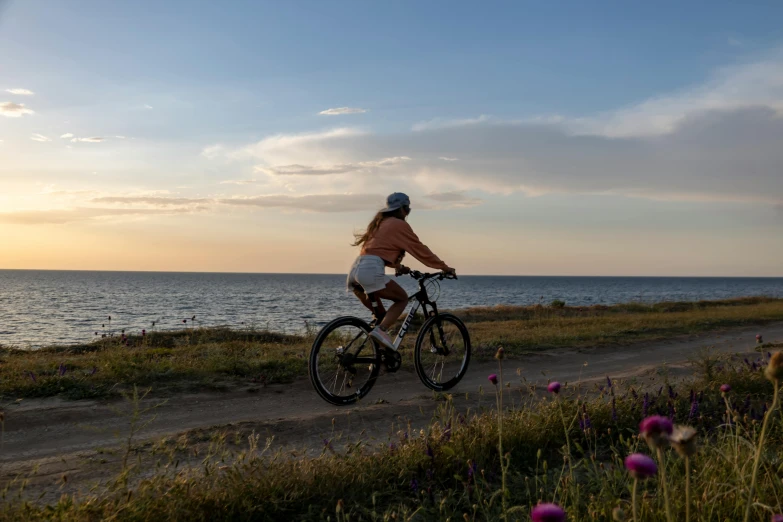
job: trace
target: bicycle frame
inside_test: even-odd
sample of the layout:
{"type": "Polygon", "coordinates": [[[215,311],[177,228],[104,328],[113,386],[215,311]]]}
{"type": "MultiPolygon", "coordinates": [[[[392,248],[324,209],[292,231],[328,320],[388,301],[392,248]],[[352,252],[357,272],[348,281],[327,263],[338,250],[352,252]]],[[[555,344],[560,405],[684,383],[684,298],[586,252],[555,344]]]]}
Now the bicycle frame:
{"type": "Polygon", "coordinates": [[[393,343],[393,350],[398,351],[401,344],[419,307],[422,307],[425,318],[433,315],[437,315],[437,305],[429,300],[427,293],[422,280],[420,282],[420,289],[415,293],[408,297],[408,302],[413,301],[415,302],[409,311],[393,343]],[[432,309],[428,314],[427,309],[428,304],[432,309]]]}

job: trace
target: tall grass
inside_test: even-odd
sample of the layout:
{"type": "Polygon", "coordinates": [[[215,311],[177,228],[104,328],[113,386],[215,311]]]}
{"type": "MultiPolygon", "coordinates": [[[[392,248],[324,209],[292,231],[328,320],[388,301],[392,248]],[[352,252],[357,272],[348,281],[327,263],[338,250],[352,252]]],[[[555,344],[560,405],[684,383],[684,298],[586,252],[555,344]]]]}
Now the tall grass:
{"type": "MultiPolygon", "coordinates": [[[[650,452],[639,434],[639,421],[651,415],[660,415],[676,424],[692,426],[698,434],[698,450],[687,461],[662,446],[659,467],[671,491],[694,493],[670,495],[669,504],[673,520],[682,520],[690,509],[690,520],[742,520],[749,509],[750,520],[766,520],[783,509],[783,458],[778,449],[783,441],[779,411],[774,409],[774,385],[768,380],[770,355],[765,353],[753,359],[716,358],[712,373],[678,388],[651,381],[643,388],[612,379],[589,390],[578,386],[563,387],[556,401],[514,383],[506,393],[519,395],[511,409],[460,414],[447,399],[427,428],[417,432],[401,430],[381,446],[367,442],[332,448],[316,458],[291,458],[287,453],[269,453],[269,445],[260,449],[258,436],[250,434],[245,450],[230,458],[218,447],[212,448],[200,469],[177,470],[173,464],[137,481],[135,487],[109,488],[103,492],[63,497],[47,507],[8,496],[0,512],[1,520],[334,520],[357,521],[500,520],[505,510],[508,520],[528,520],[532,510],[541,503],[558,503],[572,521],[604,520],[630,512],[634,482],[623,465],[626,455],[650,452]],[[567,418],[579,417],[580,423],[564,427],[559,411],[567,418]],[[720,385],[729,384],[731,391],[722,395],[720,385]],[[502,417],[502,450],[499,444],[502,417]]],[[[638,483],[637,521],[666,520],[666,503],[660,481],[650,480],[638,483]]]]}

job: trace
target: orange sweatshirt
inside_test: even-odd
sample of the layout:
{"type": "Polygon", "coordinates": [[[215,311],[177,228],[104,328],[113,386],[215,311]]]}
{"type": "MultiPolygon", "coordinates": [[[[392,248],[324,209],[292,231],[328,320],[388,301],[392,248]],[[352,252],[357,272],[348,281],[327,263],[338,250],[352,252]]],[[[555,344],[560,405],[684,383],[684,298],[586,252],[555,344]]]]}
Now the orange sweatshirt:
{"type": "Polygon", "coordinates": [[[410,252],[417,260],[429,267],[445,271],[449,266],[439,258],[425,245],[421,242],[408,223],[402,219],[392,217],[384,219],[375,233],[361,248],[361,255],[374,255],[383,259],[390,267],[398,268],[406,252],[410,252]]]}

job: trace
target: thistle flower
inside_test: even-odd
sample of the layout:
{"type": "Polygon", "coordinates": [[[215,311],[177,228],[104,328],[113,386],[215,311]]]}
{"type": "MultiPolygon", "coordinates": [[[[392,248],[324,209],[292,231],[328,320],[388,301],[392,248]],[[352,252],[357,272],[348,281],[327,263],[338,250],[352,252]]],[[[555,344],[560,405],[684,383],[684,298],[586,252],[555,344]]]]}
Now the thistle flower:
{"type": "Polygon", "coordinates": [[[488,380],[494,385],[497,385],[498,383],[498,378],[496,374],[491,374],[488,376],[488,380]]]}
{"type": "Polygon", "coordinates": [[[610,388],[611,389],[613,385],[612,381],[608,375],[606,378],[608,388],[610,388]]]}
{"type": "Polygon", "coordinates": [[[556,504],[550,503],[544,503],[538,505],[531,510],[531,518],[533,522],[565,522],[566,518],[566,513],[561,507],[556,504]]]}
{"type": "Polygon", "coordinates": [[[495,357],[496,359],[501,360],[504,358],[504,350],[501,346],[497,351],[495,357]]]}
{"type": "Polygon", "coordinates": [[[142,329],[142,337],[146,336],[146,330],[144,329],[142,329]]]}
{"type": "Polygon", "coordinates": [[[761,334],[757,334],[756,336],[756,340],[759,344],[763,343],[763,338],[761,334]]]}
{"type": "Polygon", "coordinates": [[[561,384],[557,381],[552,381],[547,387],[548,392],[556,394],[558,394],[561,388],[561,384]]]}
{"type": "Polygon", "coordinates": [[[624,462],[625,467],[635,479],[643,480],[655,475],[658,470],[657,465],[653,459],[645,455],[638,453],[627,456],[624,462]]]}
{"type": "Polygon", "coordinates": [[[772,516],[771,522],[783,522],[783,514],[776,514],[772,516]]]}
{"type": "Polygon", "coordinates": [[[28,374],[32,381],[35,383],[37,382],[37,379],[35,375],[31,370],[28,374]]]}
{"type": "Polygon", "coordinates": [[[726,394],[730,392],[731,390],[731,386],[728,384],[724,384],[720,386],[720,390],[722,394],[726,394]]]}
{"type": "Polygon", "coordinates": [[[653,449],[663,447],[667,444],[669,436],[672,434],[673,428],[672,422],[668,418],[657,415],[645,418],[641,423],[639,427],[641,435],[644,437],[648,444],[653,449]]]}
{"type": "Polygon", "coordinates": [[[778,351],[773,354],[765,371],[766,378],[774,383],[774,382],[783,380],[783,352],[778,351]]]}
{"type": "Polygon", "coordinates": [[[688,426],[681,426],[679,425],[674,427],[672,435],[669,438],[670,443],[680,456],[685,457],[689,457],[695,454],[698,449],[696,442],[697,431],[693,428],[688,426]]]}
{"type": "Polygon", "coordinates": [[[64,376],[67,370],[65,365],[62,362],[59,366],[58,370],[58,374],[60,377],[64,376]]]}

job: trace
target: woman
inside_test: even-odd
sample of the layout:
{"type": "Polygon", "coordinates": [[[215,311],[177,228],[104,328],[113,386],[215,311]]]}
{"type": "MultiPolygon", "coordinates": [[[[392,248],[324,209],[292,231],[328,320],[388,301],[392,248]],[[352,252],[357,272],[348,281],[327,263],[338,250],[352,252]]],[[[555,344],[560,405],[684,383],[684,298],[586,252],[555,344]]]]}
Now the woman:
{"type": "Polygon", "coordinates": [[[408,297],[404,289],[385,274],[385,266],[395,268],[397,275],[408,273],[409,269],[400,264],[407,251],[426,266],[452,273],[456,272],[433,253],[426,245],[422,244],[410,226],[405,220],[410,213],[410,201],[407,195],[400,193],[393,193],[387,197],[387,206],[376,214],[364,233],[356,235],[354,246],[361,246],[361,252],[353,264],[347,279],[347,286],[374,315],[379,322],[369,335],[388,348],[393,348],[393,342],[387,331],[400,316],[407,305],[408,297]],[[394,301],[388,311],[384,310],[382,303],[379,298],[394,301]],[[378,309],[373,306],[373,300],[377,301],[378,309]],[[370,294],[374,294],[375,299],[371,300],[370,294]]]}

